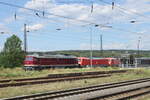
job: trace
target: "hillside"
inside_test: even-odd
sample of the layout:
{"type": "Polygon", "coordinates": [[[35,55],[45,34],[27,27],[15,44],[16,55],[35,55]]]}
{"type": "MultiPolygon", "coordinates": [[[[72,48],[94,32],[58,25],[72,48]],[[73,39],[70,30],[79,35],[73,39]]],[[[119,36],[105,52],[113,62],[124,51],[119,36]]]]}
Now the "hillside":
{"type": "MultiPolygon", "coordinates": [[[[44,55],[42,54],[53,55],[58,54],[69,55],[73,55],[78,57],[82,56],[86,57],[90,57],[90,51],[88,50],[64,50],[60,51],[54,51],[40,52],[35,51],[29,52],[27,53],[30,55],[35,54],[44,55]]],[[[103,55],[100,50],[93,50],[93,57],[119,57],[123,54],[130,53],[128,54],[132,54],[136,56],[137,56],[137,50],[103,50],[103,55]]],[[[142,50],[143,51],[139,51],[139,56],[142,57],[150,57],[150,51],[142,50]]]]}

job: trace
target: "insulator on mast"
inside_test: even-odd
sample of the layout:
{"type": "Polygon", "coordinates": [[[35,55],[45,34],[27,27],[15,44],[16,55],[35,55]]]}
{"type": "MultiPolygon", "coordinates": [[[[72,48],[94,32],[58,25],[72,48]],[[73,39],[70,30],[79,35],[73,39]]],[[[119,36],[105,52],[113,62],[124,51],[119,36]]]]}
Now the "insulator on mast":
{"type": "Polygon", "coordinates": [[[114,8],[114,2],[112,2],[112,11],[114,8]]]}

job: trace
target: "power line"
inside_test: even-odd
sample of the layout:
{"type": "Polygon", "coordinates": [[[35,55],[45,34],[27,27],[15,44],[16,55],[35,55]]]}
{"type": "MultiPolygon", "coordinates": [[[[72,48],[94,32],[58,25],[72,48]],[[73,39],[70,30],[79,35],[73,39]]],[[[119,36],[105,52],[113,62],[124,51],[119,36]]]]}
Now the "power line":
{"type": "MultiPolygon", "coordinates": [[[[59,15],[52,13],[45,12],[45,14],[52,15],[58,17],[72,20],[81,22],[86,23],[93,24],[96,26],[94,27],[100,26],[101,28],[105,27],[109,27],[111,29],[120,30],[118,31],[123,30],[126,32],[129,32],[128,30],[121,29],[112,27],[113,26],[110,27],[105,25],[99,24],[89,21],[85,20],[81,20],[69,17],[59,15]]],[[[43,11],[30,8],[23,7],[18,5],[8,3],[2,2],[0,2],[0,4],[9,6],[13,7],[20,8],[32,11],[42,13],[43,11]]],[[[136,32],[131,32],[131,30],[130,33],[138,33],[136,32]]],[[[46,18],[44,17],[38,17],[41,18],[46,18]]],[[[48,19],[49,19],[49,18],[48,17],[48,19]]]]}
{"type": "MultiPolygon", "coordinates": [[[[52,15],[58,17],[72,20],[81,22],[85,23],[94,24],[95,25],[96,24],[100,26],[105,26],[101,24],[99,24],[85,20],[81,20],[69,17],[65,16],[59,15],[52,13],[48,12],[50,13],[46,12],[45,13],[45,14],[52,15]]],[[[18,5],[8,3],[4,2],[0,2],[0,4],[9,6],[13,7],[20,8],[32,11],[36,12],[43,13],[43,11],[35,9],[23,7],[18,5]]]]}
{"type": "MultiPolygon", "coordinates": [[[[43,17],[37,17],[40,18],[44,19],[52,23],[53,21],[53,23],[57,23],[58,25],[58,22],[62,21],[61,22],[63,21],[56,19],[51,19],[45,16],[41,16],[43,17]]],[[[20,13],[23,14],[33,16],[36,17],[34,16],[36,15],[32,14],[27,13],[29,14],[25,13],[20,13]]],[[[87,24],[85,25],[80,25],[78,26],[83,27],[87,26],[87,24]]],[[[59,27],[62,29],[64,29],[65,25],[64,27],[59,27]]],[[[68,23],[71,25],[74,25],[70,23],[68,23]]],[[[25,15],[23,15],[23,16],[24,16],[25,15]]],[[[75,29],[75,31],[76,31],[76,30],[75,29]]]]}

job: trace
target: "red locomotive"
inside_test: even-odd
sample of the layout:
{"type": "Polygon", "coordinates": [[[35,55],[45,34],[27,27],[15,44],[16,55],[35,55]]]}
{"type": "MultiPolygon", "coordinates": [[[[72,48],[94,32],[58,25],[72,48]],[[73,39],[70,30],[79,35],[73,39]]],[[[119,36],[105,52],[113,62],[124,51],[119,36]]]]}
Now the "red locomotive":
{"type": "Polygon", "coordinates": [[[93,58],[91,61],[89,58],[83,57],[75,57],[71,56],[55,55],[51,56],[53,55],[49,56],[26,56],[26,58],[24,62],[24,69],[27,70],[39,69],[50,68],[66,68],[81,67],[90,66],[92,63],[92,66],[119,66],[120,62],[118,59],[114,58],[93,58]]]}
{"type": "Polygon", "coordinates": [[[72,67],[76,67],[78,66],[78,62],[76,58],[76,57],[69,56],[55,55],[56,56],[52,55],[50,56],[26,56],[24,63],[24,69],[29,70],[37,69],[52,68],[59,68],[57,67],[61,68],[72,67]]]}
{"type": "Polygon", "coordinates": [[[84,57],[78,57],[78,64],[81,66],[90,66],[92,63],[92,66],[119,66],[120,62],[121,61],[115,58],[93,58],[92,60],[88,58],[84,57]]]}

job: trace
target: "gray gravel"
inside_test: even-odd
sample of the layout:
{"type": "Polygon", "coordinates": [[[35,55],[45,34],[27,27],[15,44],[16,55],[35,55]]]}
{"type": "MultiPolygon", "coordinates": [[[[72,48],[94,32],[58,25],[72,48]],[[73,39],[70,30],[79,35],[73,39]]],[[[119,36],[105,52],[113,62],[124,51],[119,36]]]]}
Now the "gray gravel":
{"type": "Polygon", "coordinates": [[[131,89],[134,89],[147,86],[150,86],[150,82],[143,82],[145,83],[134,84],[126,86],[117,87],[110,89],[101,90],[87,93],[77,94],[79,95],[68,96],[61,98],[53,99],[56,100],[85,100],[91,98],[93,98],[105,95],[119,92],[124,91],[131,89]]]}

